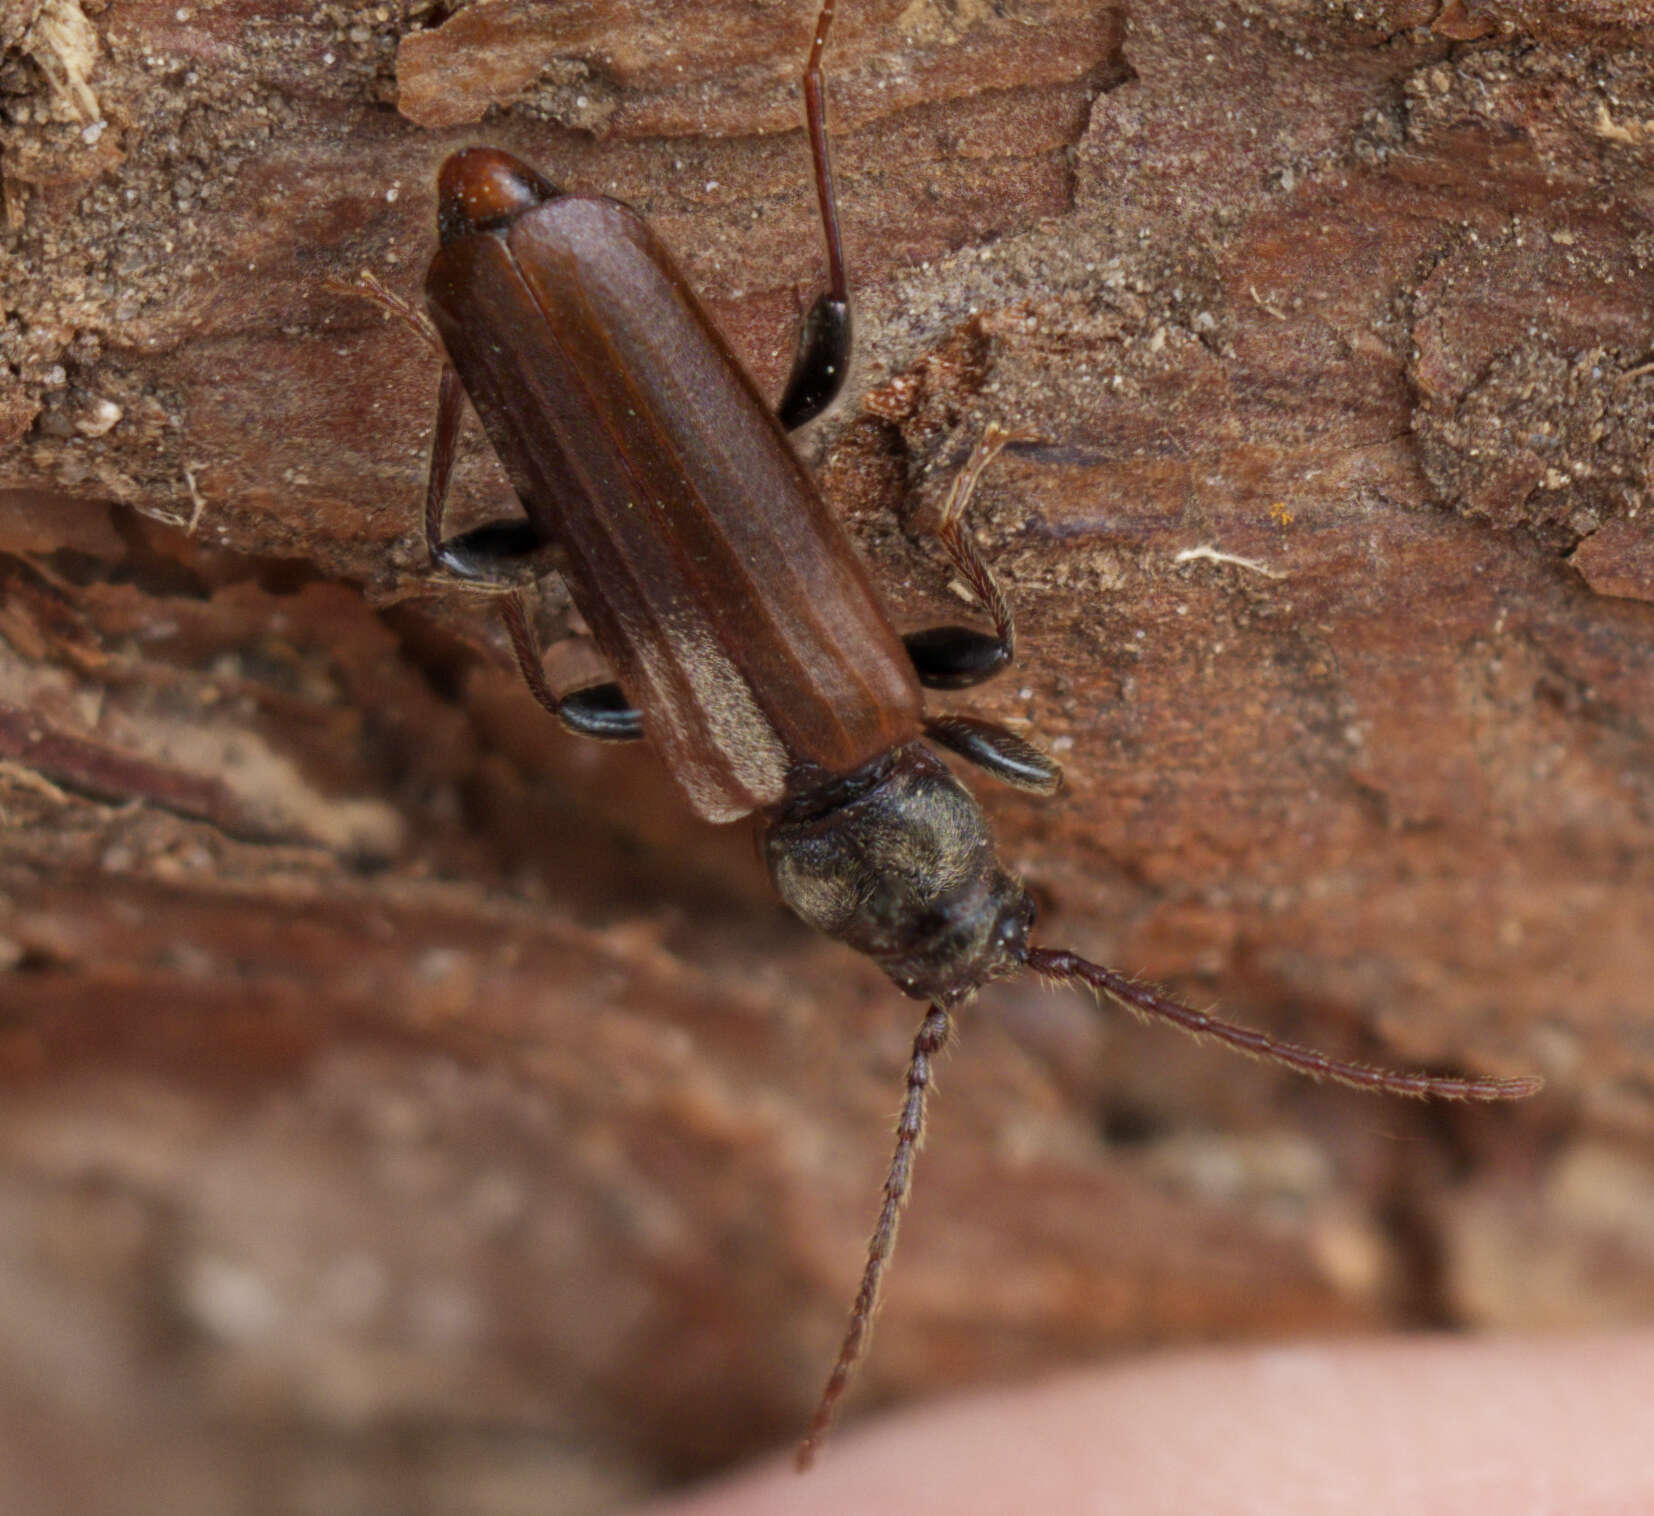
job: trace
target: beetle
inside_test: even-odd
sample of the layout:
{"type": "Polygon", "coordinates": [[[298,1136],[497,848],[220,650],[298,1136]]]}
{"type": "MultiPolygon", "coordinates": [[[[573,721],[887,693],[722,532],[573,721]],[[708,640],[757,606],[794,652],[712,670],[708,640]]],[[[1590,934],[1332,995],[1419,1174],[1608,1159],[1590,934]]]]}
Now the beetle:
{"type": "Polygon", "coordinates": [[[1442,1077],[1353,1064],[1215,1017],[1069,951],[1031,944],[1035,907],[1024,885],[999,862],[983,810],[932,750],[938,745],[1012,786],[1050,794],[1061,776],[1047,755],[1006,729],[971,717],[926,717],[922,690],[969,688],[1007,666],[1015,653],[1014,617],[992,571],[961,526],[982,470],[1016,436],[991,425],[952,484],[936,535],[993,631],[947,626],[899,637],[858,555],[786,438],[837,398],[851,353],[851,315],[826,132],[821,62],[836,4],[824,0],[802,78],[806,124],[827,254],[828,286],[803,321],[797,356],[779,406],[771,411],[642,217],[619,201],[561,189],[507,153],[479,146],[449,156],[438,176],[439,249],[426,276],[425,315],[366,278],[356,289],[412,323],[443,357],[423,522],[430,563],[449,578],[499,596],[516,657],[534,697],[571,732],[610,742],[648,738],[692,809],[709,822],[757,817],[764,857],[780,898],[803,920],[872,958],[905,994],[929,1003],[914,1043],[883,1198],[842,1345],[797,1456],[809,1466],[867,1347],[923,1127],[933,1063],[950,1039],[955,1010],[986,983],[1022,970],[1091,987],[1141,1017],[1158,1019],[1308,1075],[1396,1095],[1498,1101],[1534,1094],[1539,1079],[1442,1077]],[[523,589],[550,569],[559,572],[615,678],[561,695],[548,686],[523,589]],[[524,515],[444,538],[444,505],[467,397],[511,480],[524,515]]]}

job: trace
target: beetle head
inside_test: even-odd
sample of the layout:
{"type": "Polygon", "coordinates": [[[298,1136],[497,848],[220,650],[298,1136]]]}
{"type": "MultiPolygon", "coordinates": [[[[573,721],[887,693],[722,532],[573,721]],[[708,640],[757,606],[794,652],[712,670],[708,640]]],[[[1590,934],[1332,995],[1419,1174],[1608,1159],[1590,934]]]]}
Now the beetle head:
{"type": "Polygon", "coordinates": [[[963,999],[986,982],[1014,971],[1024,960],[1035,908],[1020,882],[999,864],[985,817],[974,799],[927,749],[915,745],[899,750],[881,778],[835,804],[803,813],[791,812],[772,819],[764,843],[769,870],[785,903],[806,922],[874,959],[906,994],[946,1006],[963,999]]]}

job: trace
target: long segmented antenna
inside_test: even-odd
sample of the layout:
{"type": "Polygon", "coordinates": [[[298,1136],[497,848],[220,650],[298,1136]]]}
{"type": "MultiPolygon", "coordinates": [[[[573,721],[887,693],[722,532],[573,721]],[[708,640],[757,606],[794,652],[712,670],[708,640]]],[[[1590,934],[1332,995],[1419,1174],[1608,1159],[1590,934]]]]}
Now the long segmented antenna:
{"type": "Polygon", "coordinates": [[[910,1190],[914,1156],[922,1140],[928,1089],[932,1078],[933,1061],[946,1045],[951,1033],[951,1018],[941,1006],[932,1005],[916,1037],[906,1076],[906,1093],[896,1129],[896,1143],[885,1185],[880,1214],[869,1243],[866,1263],[841,1348],[804,1438],[794,1457],[798,1472],[807,1472],[833,1423],[838,1405],[869,1346],[880,1299],[883,1272],[895,1245],[900,1218],[910,1190]]]}
{"type": "MultiPolygon", "coordinates": [[[[1027,948],[1023,966],[1045,978],[1082,983],[1114,1000],[1141,1019],[1165,1021],[1197,1037],[1209,1037],[1247,1055],[1307,1075],[1364,1090],[1402,1096],[1463,1101],[1503,1101],[1531,1097],[1544,1086],[1540,1077],[1470,1078],[1386,1069],[1340,1059],[1191,1008],[1150,987],[1065,950],[1027,948]]],[[[893,1252],[901,1213],[910,1192],[914,1156],[922,1138],[933,1060],[950,1039],[951,1019],[943,1008],[933,1004],[918,1033],[906,1077],[906,1095],[896,1130],[896,1144],[884,1190],[883,1204],[868,1247],[867,1259],[842,1346],[794,1463],[802,1473],[811,1466],[834,1421],[837,1408],[870,1344],[885,1268],[893,1252]]]]}
{"type": "Polygon", "coordinates": [[[1340,1059],[1188,1007],[1151,987],[1065,950],[1029,948],[1024,959],[1025,967],[1047,978],[1081,982],[1106,995],[1140,1018],[1163,1020],[1197,1037],[1209,1037],[1252,1057],[1286,1066],[1300,1073],[1364,1090],[1411,1097],[1467,1101],[1517,1100],[1536,1094],[1544,1085],[1537,1075],[1506,1078],[1465,1078],[1386,1069],[1340,1059]]]}

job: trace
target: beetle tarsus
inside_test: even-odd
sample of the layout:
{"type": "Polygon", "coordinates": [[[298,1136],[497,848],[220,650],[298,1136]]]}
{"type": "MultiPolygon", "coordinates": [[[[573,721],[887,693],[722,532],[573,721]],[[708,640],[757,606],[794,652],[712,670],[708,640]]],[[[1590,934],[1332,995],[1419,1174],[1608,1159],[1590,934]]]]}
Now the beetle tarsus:
{"type": "Polygon", "coordinates": [[[924,730],[928,739],[954,752],[1007,785],[1036,794],[1052,795],[1062,787],[1061,770],[1046,753],[1004,727],[970,716],[952,715],[926,719],[924,730]]]}
{"type": "Polygon", "coordinates": [[[580,689],[560,698],[546,680],[539,641],[534,631],[525,599],[519,592],[504,597],[502,613],[521,675],[537,702],[573,734],[595,740],[617,742],[637,740],[643,737],[642,714],[628,704],[619,685],[611,682],[580,689]]]}
{"type": "Polygon", "coordinates": [[[487,523],[457,536],[431,544],[432,566],[474,590],[502,592],[526,587],[559,567],[563,556],[557,545],[546,543],[524,517],[487,523]]]}
{"type": "Polygon", "coordinates": [[[785,430],[794,430],[823,413],[839,395],[848,369],[852,345],[851,313],[848,300],[829,293],[819,296],[802,323],[794,365],[777,408],[777,416],[785,430]]]}
{"type": "Polygon", "coordinates": [[[1012,660],[1011,649],[1005,637],[958,626],[930,627],[904,635],[903,640],[919,681],[925,688],[945,691],[969,688],[984,682],[1006,668],[1012,660]]]}

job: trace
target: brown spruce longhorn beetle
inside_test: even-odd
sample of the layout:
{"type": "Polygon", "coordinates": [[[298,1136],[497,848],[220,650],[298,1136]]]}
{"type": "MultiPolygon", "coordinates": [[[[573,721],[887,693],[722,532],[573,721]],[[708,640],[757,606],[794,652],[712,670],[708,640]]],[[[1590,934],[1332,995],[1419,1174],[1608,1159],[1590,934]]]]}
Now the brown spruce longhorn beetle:
{"type": "Polygon", "coordinates": [[[991,571],[960,524],[979,473],[1012,437],[990,426],[959,476],[943,509],[938,540],[994,627],[991,633],[949,626],[899,637],[850,542],[786,439],[836,398],[849,360],[851,321],[826,139],[820,62],[835,6],[821,7],[802,82],[830,283],[805,320],[794,368],[777,411],[767,405],[646,223],[623,203],[561,189],[504,152],[478,147],[453,154],[439,173],[439,248],[426,278],[426,318],[367,280],[361,289],[417,326],[444,354],[424,522],[432,564],[472,586],[499,592],[520,666],[537,699],[572,732],[609,741],[649,739],[693,810],[711,822],[757,816],[765,859],[780,896],[803,920],[874,959],[904,993],[929,1004],[913,1048],[891,1166],[846,1335],[797,1459],[807,1468],[866,1349],[922,1129],[933,1061],[949,1040],[954,1010],[987,982],[1021,970],[1087,985],[1129,1009],[1313,1076],[1395,1095],[1495,1101],[1533,1094],[1539,1080],[1436,1077],[1351,1064],[1209,1016],[1071,952],[1031,944],[1035,907],[1020,881],[1000,864],[983,811],[927,745],[940,745],[1010,785],[1047,794],[1060,783],[1054,762],[1010,731],[974,718],[926,718],[921,690],[971,687],[1006,666],[1014,654],[1013,617],[991,571]],[[550,568],[560,572],[615,680],[560,696],[548,687],[521,589],[550,568]],[[444,501],[467,396],[513,482],[525,515],[443,540],[444,501]]]}

